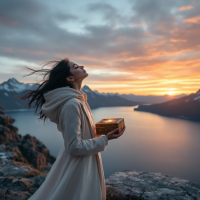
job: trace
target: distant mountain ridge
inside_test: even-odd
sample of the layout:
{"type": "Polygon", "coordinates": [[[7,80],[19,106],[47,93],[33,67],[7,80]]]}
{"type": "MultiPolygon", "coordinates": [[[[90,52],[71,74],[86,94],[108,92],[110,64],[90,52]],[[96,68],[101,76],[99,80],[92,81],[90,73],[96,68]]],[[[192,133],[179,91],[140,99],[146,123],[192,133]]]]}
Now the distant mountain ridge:
{"type": "MultiPolygon", "coordinates": [[[[34,90],[39,85],[37,84],[33,84],[33,85],[21,83],[14,78],[11,78],[7,81],[0,84],[0,103],[4,108],[6,110],[23,110],[21,111],[28,109],[28,101],[26,100],[22,100],[15,97],[15,95],[19,95],[19,96],[23,95],[26,90],[34,90]]],[[[132,106],[144,104],[145,102],[127,100],[119,95],[103,95],[97,92],[92,91],[89,87],[85,85],[85,86],[80,89],[88,95],[88,104],[90,105],[91,109],[100,107],[121,106],[132,106]]]]}
{"type": "Polygon", "coordinates": [[[150,104],[156,103],[160,103],[170,100],[177,98],[184,97],[182,96],[187,96],[186,94],[174,95],[173,96],[169,95],[158,96],[154,95],[145,95],[147,96],[142,95],[126,94],[121,94],[121,95],[118,93],[100,93],[96,90],[93,91],[99,94],[107,96],[108,95],[117,95],[129,100],[134,101],[140,101],[150,104]]]}
{"type": "Polygon", "coordinates": [[[144,102],[140,102],[132,101],[126,99],[118,95],[103,95],[97,92],[92,91],[89,87],[85,85],[81,90],[87,94],[88,101],[87,99],[89,106],[90,104],[91,109],[101,107],[105,107],[122,106],[132,106],[144,104],[144,102]]]}
{"type": "Polygon", "coordinates": [[[200,121],[200,89],[195,93],[193,93],[187,96],[181,98],[168,101],[163,103],[150,105],[139,105],[138,108],[134,108],[135,111],[140,111],[149,112],[161,115],[172,117],[176,117],[185,119],[194,120],[200,121]]]}
{"type": "MultiPolygon", "coordinates": [[[[101,107],[122,106],[131,106],[148,104],[165,102],[169,100],[173,100],[180,97],[184,96],[188,96],[184,94],[183,94],[175,96],[165,95],[161,96],[157,96],[153,95],[143,96],[131,94],[127,94],[111,93],[101,93],[96,90],[92,91],[87,85],[85,85],[80,89],[83,91],[88,95],[88,104],[90,105],[91,109],[101,107]]],[[[39,85],[37,84],[28,84],[22,83],[18,81],[14,78],[11,78],[6,81],[0,84],[0,102],[2,106],[3,106],[5,110],[24,110],[28,109],[28,103],[27,101],[16,98],[15,95],[23,95],[23,93],[27,90],[34,90],[39,85]]]]}

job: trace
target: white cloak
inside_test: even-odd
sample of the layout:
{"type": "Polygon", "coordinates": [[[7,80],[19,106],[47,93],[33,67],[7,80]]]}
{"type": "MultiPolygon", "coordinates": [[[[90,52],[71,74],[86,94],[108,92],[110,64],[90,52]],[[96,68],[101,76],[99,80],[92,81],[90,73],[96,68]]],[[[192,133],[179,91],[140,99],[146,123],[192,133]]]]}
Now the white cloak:
{"type": "Polygon", "coordinates": [[[62,134],[64,140],[64,144],[59,153],[55,161],[44,182],[38,189],[28,200],[106,200],[106,189],[104,173],[100,151],[105,151],[108,140],[105,135],[99,136],[96,135],[94,120],[89,106],[87,102],[87,95],[81,90],[80,92],[68,86],[65,87],[58,88],[44,94],[45,102],[42,107],[42,112],[53,122],[57,124],[57,128],[62,134]]]}

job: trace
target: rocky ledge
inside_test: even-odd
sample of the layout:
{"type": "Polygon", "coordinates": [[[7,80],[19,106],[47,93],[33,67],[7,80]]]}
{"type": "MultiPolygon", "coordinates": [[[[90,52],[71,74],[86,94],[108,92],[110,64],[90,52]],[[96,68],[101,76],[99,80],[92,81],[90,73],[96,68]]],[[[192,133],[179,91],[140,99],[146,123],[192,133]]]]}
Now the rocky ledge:
{"type": "Polygon", "coordinates": [[[0,199],[13,200],[24,200],[29,198],[40,186],[44,181],[47,175],[56,159],[56,158],[50,155],[49,151],[44,144],[35,137],[33,137],[28,134],[23,136],[18,133],[18,128],[13,125],[16,119],[12,119],[10,116],[6,116],[3,107],[0,107],[0,199]]]}
{"type": "Polygon", "coordinates": [[[127,170],[123,170],[125,171],[115,173],[107,178],[106,181],[107,200],[200,200],[200,185],[181,178],[175,177],[169,175],[165,175],[160,173],[147,172],[143,171],[127,170]]]}
{"type": "MultiPolygon", "coordinates": [[[[56,158],[50,155],[49,151],[43,143],[36,138],[31,136],[28,134],[23,137],[18,132],[18,128],[12,125],[15,120],[9,116],[5,116],[4,109],[0,106],[0,200],[27,200],[35,193],[45,180],[56,158]]],[[[190,182],[190,181],[167,175],[164,175],[160,173],[154,173],[130,170],[123,170],[125,171],[115,173],[106,179],[106,199],[109,200],[180,200],[200,200],[200,185],[190,182]]]]}

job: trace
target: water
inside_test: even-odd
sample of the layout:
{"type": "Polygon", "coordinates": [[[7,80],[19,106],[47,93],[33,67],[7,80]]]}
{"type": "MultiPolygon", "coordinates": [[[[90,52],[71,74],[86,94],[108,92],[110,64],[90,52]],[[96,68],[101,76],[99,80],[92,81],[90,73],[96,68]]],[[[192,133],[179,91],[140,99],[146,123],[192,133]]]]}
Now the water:
{"type": "MultiPolygon", "coordinates": [[[[200,123],[182,119],[166,117],[150,113],[144,112],[134,111],[135,106],[130,107],[104,107],[91,110],[95,120],[95,123],[99,121],[103,118],[124,118],[125,120],[126,129],[123,135],[117,139],[109,140],[105,151],[101,152],[105,176],[106,179],[113,173],[127,169],[130,169],[138,171],[145,171],[166,174],[192,181],[200,184],[200,161],[199,157],[200,147],[200,123]]],[[[46,145],[52,155],[56,157],[63,145],[63,139],[61,134],[57,129],[56,125],[48,120],[45,126],[43,122],[38,120],[38,116],[32,111],[16,112],[5,112],[17,121],[13,124],[20,129],[18,133],[22,135],[29,134],[36,137],[46,145]]]]}

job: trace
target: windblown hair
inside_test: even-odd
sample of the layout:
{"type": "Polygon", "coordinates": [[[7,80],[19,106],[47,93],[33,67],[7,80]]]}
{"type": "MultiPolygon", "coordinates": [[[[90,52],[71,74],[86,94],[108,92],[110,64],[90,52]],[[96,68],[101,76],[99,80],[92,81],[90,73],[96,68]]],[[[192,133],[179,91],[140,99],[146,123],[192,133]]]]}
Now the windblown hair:
{"type": "MultiPolygon", "coordinates": [[[[29,110],[31,108],[31,104],[34,103],[35,111],[35,115],[39,107],[40,109],[45,102],[43,95],[43,94],[54,89],[63,87],[68,86],[72,88],[72,86],[68,81],[67,83],[66,77],[74,75],[70,72],[70,67],[68,64],[69,60],[67,57],[66,59],[50,61],[48,61],[44,64],[40,70],[35,70],[30,68],[26,66],[26,68],[33,71],[29,74],[23,76],[28,76],[33,74],[36,73],[40,73],[44,74],[43,79],[41,84],[37,84],[37,88],[34,90],[26,90],[23,96],[18,96],[17,94],[17,98],[24,100],[28,99],[29,102],[28,105],[29,110]],[[54,64],[53,65],[51,69],[43,69],[44,65],[45,66],[50,64],[54,64]]],[[[47,118],[41,110],[37,115],[40,115],[39,119],[43,119],[45,123],[46,118],[47,118]]]]}

